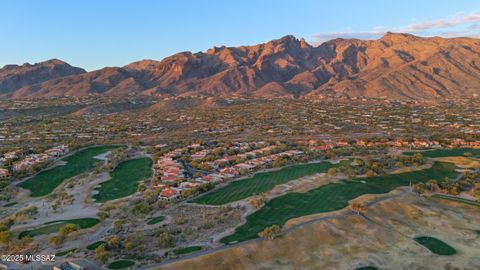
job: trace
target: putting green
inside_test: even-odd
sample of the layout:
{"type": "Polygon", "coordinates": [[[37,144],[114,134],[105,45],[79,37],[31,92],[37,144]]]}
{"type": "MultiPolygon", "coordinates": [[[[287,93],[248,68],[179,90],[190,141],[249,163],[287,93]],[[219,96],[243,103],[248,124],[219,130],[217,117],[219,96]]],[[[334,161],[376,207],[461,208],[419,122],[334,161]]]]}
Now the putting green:
{"type": "Polygon", "coordinates": [[[74,249],[64,250],[66,251],[60,251],[56,253],[55,252],[55,256],[64,256],[70,253],[72,253],[76,251],[76,248],[72,248],[74,249]]]}
{"type": "Polygon", "coordinates": [[[144,180],[150,177],[152,173],[152,160],[149,158],[139,158],[121,162],[111,173],[111,180],[101,183],[99,188],[95,189],[99,192],[93,196],[96,202],[104,202],[128,196],[136,192],[139,181],[144,180]]]}
{"type": "Polygon", "coordinates": [[[64,165],[55,167],[41,172],[29,179],[19,184],[17,186],[30,190],[32,198],[46,195],[50,193],[65,180],[93,169],[94,165],[101,160],[93,158],[96,156],[114,149],[121,146],[108,145],[103,146],[97,146],[84,149],[62,159],[62,161],[67,163],[64,165]]]}
{"type": "Polygon", "coordinates": [[[87,250],[94,250],[98,247],[103,244],[106,245],[107,245],[107,242],[103,241],[99,241],[95,242],[91,244],[86,247],[87,250]]]}
{"type": "Polygon", "coordinates": [[[285,167],[279,170],[274,171],[257,173],[252,177],[241,180],[234,181],[227,185],[190,201],[194,203],[214,205],[220,205],[247,198],[253,195],[257,195],[270,190],[277,185],[286,183],[293,180],[306,176],[327,172],[329,168],[343,166],[347,167],[352,162],[348,160],[344,160],[338,164],[334,164],[324,161],[325,162],[303,164],[293,165],[285,167]]]}
{"type": "Polygon", "coordinates": [[[173,250],[174,254],[179,255],[191,253],[193,252],[202,250],[202,247],[200,246],[189,246],[191,247],[181,248],[173,250]]]}
{"type": "Polygon", "coordinates": [[[164,219],[165,221],[165,216],[156,216],[158,217],[154,217],[147,222],[148,225],[153,225],[163,221],[164,219]]]}
{"type": "Polygon", "coordinates": [[[433,237],[423,236],[422,237],[418,237],[414,238],[415,241],[428,249],[433,253],[439,255],[452,255],[456,253],[456,250],[452,247],[440,240],[433,237]]]}
{"type": "Polygon", "coordinates": [[[119,261],[115,261],[109,264],[108,267],[110,269],[123,269],[134,265],[135,263],[134,261],[128,260],[117,260],[119,261]]]}
{"type": "Polygon", "coordinates": [[[400,186],[407,186],[411,183],[425,182],[431,179],[442,179],[446,177],[453,177],[457,175],[454,164],[449,163],[439,162],[435,162],[431,168],[417,171],[381,176],[362,178],[325,185],[305,193],[290,193],[273,199],[267,202],[264,207],[253,213],[247,216],[245,224],[237,228],[233,234],[222,239],[221,243],[228,243],[246,240],[256,238],[258,233],[265,228],[274,224],[282,226],[290,219],[313,214],[338,210],[347,207],[349,201],[362,195],[367,194],[377,194],[386,193],[400,186]]]}
{"type": "Polygon", "coordinates": [[[19,238],[22,238],[26,236],[34,237],[40,235],[54,233],[58,232],[59,229],[67,224],[73,224],[77,225],[82,229],[89,228],[94,226],[100,222],[100,220],[95,218],[80,218],[82,219],[60,220],[54,221],[46,223],[41,226],[31,230],[24,231],[19,234],[19,238]]]}

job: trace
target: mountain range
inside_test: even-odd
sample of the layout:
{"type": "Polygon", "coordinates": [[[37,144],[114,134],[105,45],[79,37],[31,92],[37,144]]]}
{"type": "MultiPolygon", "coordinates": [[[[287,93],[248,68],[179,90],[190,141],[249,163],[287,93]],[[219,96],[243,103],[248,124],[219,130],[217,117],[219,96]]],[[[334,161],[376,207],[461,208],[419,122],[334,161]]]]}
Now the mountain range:
{"type": "Polygon", "coordinates": [[[447,98],[466,98],[480,95],[480,40],[472,38],[449,38],[433,37],[427,38],[401,33],[388,33],[376,40],[336,39],[314,46],[301,39],[289,36],[252,46],[226,47],[214,47],[202,53],[181,52],[160,60],[143,60],[120,67],[107,67],[89,72],[56,59],[34,64],[8,65],[0,69],[0,98],[21,98],[61,96],[82,96],[90,94],[121,95],[132,93],[148,95],[181,96],[201,96],[225,98],[246,97],[270,98],[277,97],[308,98],[341,97],[356,97],[383,98],[399,100],[439,100],[447,98]]]}

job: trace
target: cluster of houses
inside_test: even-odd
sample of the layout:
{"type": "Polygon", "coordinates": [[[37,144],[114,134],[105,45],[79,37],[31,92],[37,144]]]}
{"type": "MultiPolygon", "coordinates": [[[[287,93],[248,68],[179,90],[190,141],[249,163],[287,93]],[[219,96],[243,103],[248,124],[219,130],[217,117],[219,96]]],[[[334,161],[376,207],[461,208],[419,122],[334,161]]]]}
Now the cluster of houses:
{"type": "MultiPolygon", "coordinates": [[[[183,198],[183,191],[195,190],[200,186],[206,184],[218,184],[264,167],[270,164],[277,159],[284,156],[292,157],[302,155],[303,151],[294,150],[290,150],[278,153],[266,155],[264,154],[277,150],[275,145],[266,146],[262,148],[225,157],[212,161],[206,163],[211,166],[212,170],[204,173],[197,177],[191,177],[185,178],[183,164],[176,159],[184,154],[185,150],[189,148],[202,149],[190,155],[192,160],[197,160],[202,159],[208,155],[211,150],[203,149],[198,145],[191,145],[186,148],[179,148],[169,152],[160,157],[155,164],[155,175],[161,180],[151,187],[162,189],[158,199],[165,201],[176,201],[183,198]]],[[[235,147],[238,151],[244,151],[251,148],[247,143],[242,143],[235,147]]]]}
{"type": "Polygon", "coordinates": [[[462,139],[455,139],[451,141],[451,146],[456,147],[464,147],[476,149],[480,149],[480,141],[476,141],[468,142],[462,139]]]}
{"type": "MultiPolygon", "coordinates": [[[[28,170],[34,166],[38,164],[42,164],[43,163],[48,162],[56,158],[58,158],[68,153],[68,146],[64,144],[48,149],[40,154],[30,154],[26,156],[22,159],[12,164],[12,170],[16,172],[24,171],[28,170]]],[[[7,159],[16,159],[19,157],[17,152],[10,152],[3,155],[7,159]]]]}
{"type": "Polygon", "coordinates": [[[184,173],[183,166],[180,162],[174,159],[183,153],[183,149],[176,149],[165,154],[160,158],[157,161],[154,166],[155,176],[159,178],[163,184],[172,184],[178,181],[182,178],[184,173]]]}
{"type": "MultiPolygon", "coordinates": [[[[379,146],[386,145],[394,147],[399,147],[413,149],[429,149],[442,148],[443,146],[437,141],[433,141],[425,139],[415,139],[411,141],[404,140],[400,139],[384,141],[385,140],[377,141],[366,141],[361,139],[357,139],[349,143],[349,142],[344,141],[322,140],[318,141],[314,140],[297,142],[303,144],[307,144],[310,151],[326,151],[335,148],[339,148],[349,146],[353,146],[374,147],[379,146]]],[[[451,140],[444,146],[449,147],[463,147],[480,149],[480,141],[474,141],[468,142],[462,139],[455,138],[451,140]]]]}
{"type": "MultiPolygon", "coordinates": [[[[11,152],[4,153],[3,156],[0,157],[0,166],[5,166],[7,162],[7,161],[12,160],[18,159],[19,155],[18,151],[9,151],[11,152]]],[[[5,168],[0,168],[0,180],[2,180],[9,179],[11,174],[10,173],[9,169],[5,168]]]]}

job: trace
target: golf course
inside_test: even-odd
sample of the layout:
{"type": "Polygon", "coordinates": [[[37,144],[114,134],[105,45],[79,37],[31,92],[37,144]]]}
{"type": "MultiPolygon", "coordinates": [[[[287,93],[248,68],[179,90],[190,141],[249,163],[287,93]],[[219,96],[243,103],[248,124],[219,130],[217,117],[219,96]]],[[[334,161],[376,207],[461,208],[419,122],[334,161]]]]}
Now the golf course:
{"type": "Polygon", "coordinates": [[[150,177],[152,173],[152,160],[149,158],[140,158],[136,159],[128,160],[122,162],[110,173],[111,179],[100,184],[100,186],[96,189],[98,193],[92,196],[96,202],[104,202],[128,196],[136,192],[139,181],[144,180],[150,177]]]}
{"type": "Polygon", "coordinates": [[[452,178],[456,176],[455,165],[450,163],[436,162],[430,168],[417,171],[356,179],[345,181],[325,185],[305,193],[290,193],[273,199],[269,201],[259,210],[247,216],[245,224],[237,228],[233,234],[221,239],[221,243],[230,243],[243,241],[258,237],[257,234],[265,228],[274,224],[282,226],[290,219],[313,214],[338,210],[347,207],[350,200],[365,194],[377,194],[386,193],[398,187],[421,182],[425,182],[431,179],[442,179],[446,177],[452,178]]]}
{"type": "Polygon", "coordinates": [[[34,229],[30,230],[24,231],[19,234],[19,238],[22,238],[26,236],[34,237],[40,235],[53,233],[58,232],[59,229],[67,224],[71,224],[78,225],[80,229],[84,229],[89,228],[94,226],[100,222],[100,220],[95,218],[82,218],[78,219],[64,220],[59,220],[46,223],[34,229]]]}
{"type": "Polygon", "coordinates": [[[431,158],[448,157],[462,156],[469,155],[469,154],[474,157],[480,157],[480,149],[464,148],[453,148],[449,149],[440,149],[430,150],[418,152],[406,152],[403,154],[411,156],[416,153],[420,153],[425,157],[431,158]]]}
{"type": "Polygon", "coordinates": [[[317,163],[299,164],[285,167],[279,170],[257,173],[253,176],[245,179],[234,181],[227,185],[197,198],[193,199],[191,202],[195,203],[213,205],[220,205],[239,200],[268,191],[275,187],[276,185],[283,184],[302,177],[327,172],[329,168],[344,166],[349,166],[351,161],[345,160],[337,164],[335,164],[325,161],[317,163]]]}
{"type": "Polygon", "coordinates": [[[94,158],[96,156],[102,154],[121,146],[107,145],[104,146],[97,146],[84,149],[74,153],[62,159],[61,161],[65,162],[65,165],[58,166],[47,170],[42,171],[18,185],[20,187],[30,190],[32,197],[38,197],[47,195],[67,179],[91,170],[96,163],[101,161],[94,158]]]}

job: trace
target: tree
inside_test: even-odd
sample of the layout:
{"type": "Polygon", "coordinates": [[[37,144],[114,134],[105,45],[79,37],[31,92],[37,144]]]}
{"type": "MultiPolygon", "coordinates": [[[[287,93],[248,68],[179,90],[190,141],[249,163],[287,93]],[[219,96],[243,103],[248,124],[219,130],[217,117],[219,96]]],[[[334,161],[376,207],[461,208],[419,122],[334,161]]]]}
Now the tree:
{"type": "Polygon", "coordinates": [[[475,196],[477,200],[480,200],[480,183],[475,183],[475,185],[472,191],[473,195],[475,196]]]}
{"type": "Polygon", "coordinates": [[[208,164],[204,162],[200,164],[199,163],[198,169],[205,171],[210,171],[214,168],[208,164]]]}
{"type": "Polygon", "coordinates": [[[10,228],[15,222],[15,217],[13,216],[9,216],[1,220],[0,225],[5,226],[3,227],[10,228]]]}
{"type": "Polygon", "coordinates": [[[158,240],[158,246],[161,248],[170,248],[175,246],[175,240],[174,236],[167,232],[164,232],[160,234],[158,240]]]}
{"type": "Polygon", "coordinates": [[[330,176],[336,176],[337,174],[337,169],[335,168],[329,168],[327,172],[327,175],[330,176]]]}
{"type": "Polygon", "coordinates": [[[249,201],[253,208],[254,207],[256,209],[260,208],[267,200],[267,197],[266,193],[262,193],[260,196],[256,196],[252,197],[249,201]]]}
{"type": "Polygon", "coordinates": [[[105,244],[101,244],[101,245],[97,247],[94,251],[94,255],[95,259],[96,259],[104,263],[108,260],[108,256],[105,248],[105,244]]]}
{"type": "Polygon", "coordinates": [[[356,173],[354,169],[350,168],[348,168],[345,170],[345,174],[350,178],[351,178],[355,177],[356,173]]]}
{"type": "Polygon", "coordinates": [[[273,239],[280,235],[281,233],[281,228],[277,225],[275,224],[265,228],[260,232],[258,234],[259,237],[269,239],[273,239]]]}
{"type": "Polygon", "coordinates": [[[416,183],[418,184],[413,184],[412,187],[412,191],[413,191],[418,194],[422,194],[424,193],[426,188],[425,185],[426,184],[420,183],[416,183]]]}
{"type": "Polygon", "coordinates": [[[248,174],[249,170],[247,168],[243,167],[239,170],[240,175],[243,175],[241,176],[248,174]]]}
{"type": "Polygon", "coordinates": [[[14,235],[11,231],[7,230],[5,230],[0,232],[0,244],[5,245],[6,245],[10,244],[13,239],[14,239],[14,235]]]}
{"type": "Polygon", "coordinates": [[[158,194],[159,193],[154,190],[146,190],[143,195],[144,197],[145,202],[149,203],[147,204],[151,204],[153,203],[157,200],[158,194]]]}
{"type": "Polygon", "coordinates": [[[152,207],[148,204],[142,201],[140,202],[135,204],[132,210],[134,214],[141,214],[145,215],[152,211],[152,207]]]}
{"type": "Polygon", "coordinates": [[[439,188],[438,184],[436,180],[428,180],[425,185],[425,186],[429,191],[434,192],[438,190],[439,188]]]}
{"type": "Polygon", "coordinates": [[[119,242],[120,240],[119,236],[116,235],[114,236],[108,240],[108,244],[109,248],[117,248],[119,246],[119,242]]]}
{"type": "Polygon", "coordinates": [[[144,192],[146,189],[146,187],[144,183],[142,183],[138,185],[137,191],[142,192],[144,192]]]}
{"type": "Polygon", "coordinates": [[[71,233],[79,230],[81,228],[78,225],[74,224],[67,224],[65,225],[59,229],[59,232],[60,236],[66,237],[67,236],[71,233]]]}
{"type": "Polygon", "coordinates": [[[113,222],[113,226],[114,232],[118,233],[119,232],[122,230],[122,226],[124,222],[123,220],[116,220],[113,222]]]}
{"type": "Polygon", "coordinates": [[[365,174],[366,177],[372,177],[376,175],[376,173],[372,170],[368,170],[365,174]]]}
{"type": "Polygon", "coordinates": [[[190,163],[190,166],[194,168],[198,168],[199,164],[198,161],[194,160],[193,159],[190,163]]]}
{"type": "Polygon", "coordinates": [[[273,161],[272,166],[274,168],[278,168],[284,166],[288,163],[288,160],[282,157],[281,158],[277,158],[277,159],[273,161]]]}
{"type": "Polygon", "coordinates": [[[413,154],[412,159],[413,163],[422,164],[423,164],[424,160],[423,156],[422,154],[417,152],[418,153],[413,154]]]}
{"type": "Polygon", "coordinates": [[[127,238],[124,242],[124,244],[123,244],[126,251],[128,251],[134,247],[134,245],[133,241],[127,238]]]}
{"type": "Polygon", "coordinates": [[[64,236],[58,235],[60,236],[53,236],[48,239],[48,242],[52,245],[56,246],[60,246],[64,241],[65,240],[64,236]]]}
{"type": "Polygon", "coordinates": [[[363,203],[355,202],[351,202],[349,206],[351,210],[357,213],[358,214],[363,214],[365,213],[367,209],[365,205],[363,203]]]}
{"type": "Polygon", "coordinates": [[[183,198],[187,198],[193,195],[195,194],[193,193],[195,193],[193,189],[186,189],[181,191],[181,195],[183,198]]]}
{"type": "Polygon", "coordinates": [[[98,217],[102,220],[104,220],[109,217],[109,213],[105,211],[99,211],[96,213],[97,217],[98,217]]]}

